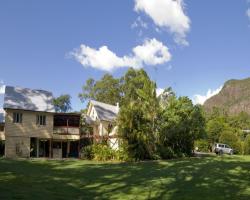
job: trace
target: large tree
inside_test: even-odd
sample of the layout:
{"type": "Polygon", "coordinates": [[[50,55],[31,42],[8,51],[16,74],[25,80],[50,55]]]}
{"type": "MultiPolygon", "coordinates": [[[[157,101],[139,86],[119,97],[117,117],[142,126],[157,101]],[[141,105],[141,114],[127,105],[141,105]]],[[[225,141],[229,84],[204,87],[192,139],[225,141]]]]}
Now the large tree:
{"type": "Polygon", "coordinates": [[[165,158],[182,155],[191,155],[193,148],[194,140],[199,138],[203,136],[204,132],[205,120],[202,113],[201,107],[193,105],[191,100],[186,97],[181,97],[177,98],[173,95],[168,101],[165,108],[164,107],[162,111],[158,121],[159,125],[159,134],[160,136],[159,145],[161,156],[165,158]]]}
{"type": "Polygon", "coordinates": [[[56,112],[68,112],[68,111],[72,110],[71,105],[71,99],[70,95],[66,94],[65,94],[63,95],[62,95],[58,97],[53,99],[53,102],[56,112]]]}
{"type": "Polygon", "coordinates": [[[101,101],[102,102],[115,105],[115,104],[120,102],[121,98],[121,90],[120,79],[117,79],[113,77],[113,76],[109,74],[105,74],[99,81],[95,81],[95,80],[91,78],[87,80],[85,84],[82,88],[82,93],[79,94],[80,99],[84,102],[84,101],[93,100],[101,101]]]}
{"type": "Polygon", "coordinates": [[[154,126],[157,115],[158,103],[156,96],[156,87],[155,83],[151,81],[147,74],[143,69],[139,70],[129,69],[122,79],[122,106],[118,117],[119,135],[127,145],[128,153],[130,157],[137,160],[148,159],[153,157],[155,150],[155,138],[156,140],[155,126],[154,126]]]}

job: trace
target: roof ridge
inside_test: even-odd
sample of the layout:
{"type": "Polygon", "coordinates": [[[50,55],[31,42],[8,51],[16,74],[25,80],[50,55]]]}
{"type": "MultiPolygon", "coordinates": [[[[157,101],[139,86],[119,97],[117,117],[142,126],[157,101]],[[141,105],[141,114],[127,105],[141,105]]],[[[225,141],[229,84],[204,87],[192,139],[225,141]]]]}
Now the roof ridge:
{"type": "Polygon", "coordinates": [[[92,104],[92,105],[95,109],[97,115],[100,120],[111,121],[112,121],[117,117],[119,110],[119,108],[117,106],[101,102],[93,100],[90,100],[90,104],[92,104]]]}
{"type": "Polygon", "coordinates": [[[11,86],[7,85],[4,87],[15,88],[27,90],[34,91],[38,91],[45,92],[53,94],[52,92],[47,90],[41,89],[34,89],[25,87],[17,86],[11,86]]]}
{"type": "Polygon", "coordinates": [[[96,102],[102,104],[109,105],[107,106],[112,106],[116,107],[116,105],[106,103],[94,100],[90,100],[90,102],[96,102]]]}

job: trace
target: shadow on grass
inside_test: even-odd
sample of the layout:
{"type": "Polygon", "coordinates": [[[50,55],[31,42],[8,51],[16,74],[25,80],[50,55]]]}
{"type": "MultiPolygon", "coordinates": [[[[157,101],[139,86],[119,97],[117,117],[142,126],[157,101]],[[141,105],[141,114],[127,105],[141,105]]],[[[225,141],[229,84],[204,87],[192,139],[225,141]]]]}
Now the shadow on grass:
{"type": "Polygon", "coordinates": [[[221,157],[195,158],[163,161],[132,163],[101,163],[85,161],[48,161],[34,160],[36,161],[24,160],[19,161],[15,160],[0,159],[0,199],[174,199],[191,199],[250,199],[250,157],[221,157]]]}

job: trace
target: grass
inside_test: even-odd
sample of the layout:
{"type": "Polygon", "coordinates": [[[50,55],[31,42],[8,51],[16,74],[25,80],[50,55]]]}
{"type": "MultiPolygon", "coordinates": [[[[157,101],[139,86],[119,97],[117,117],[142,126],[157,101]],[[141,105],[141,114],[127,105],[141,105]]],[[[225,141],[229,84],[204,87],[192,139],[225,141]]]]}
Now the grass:
{"type": "Polygon", "coordinates": [[[250,199],[250,156],[225,156],[221,157],[191,158],[164,161],[158,161],[134,163],[111,163],[109,162],[101,163],[89,161],[73,160],[59,161],[49,160],[16,160],[0,159],[0,199],[85,199],[167,199],[179,200],[212,199],[238,199],[250,199]]]}

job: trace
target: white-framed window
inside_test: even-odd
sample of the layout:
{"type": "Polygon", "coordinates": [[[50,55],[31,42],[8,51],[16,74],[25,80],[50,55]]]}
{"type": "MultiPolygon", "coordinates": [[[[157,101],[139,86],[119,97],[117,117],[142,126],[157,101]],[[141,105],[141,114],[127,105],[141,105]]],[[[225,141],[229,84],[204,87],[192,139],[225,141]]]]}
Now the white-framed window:
{"type": "Polygon", "coordinates": [[[22,113],[14,112],[13,115],[13,123],[22,123],[22,118],[23,114],[22,113]]]}
{"type": "Polygon", "coordinates": [[[36,124],[38,125],[45,126],[46,124],[46,116],[44,115],[37,115],[36,120],[36,124]]]}

